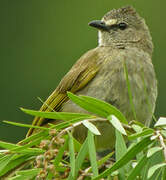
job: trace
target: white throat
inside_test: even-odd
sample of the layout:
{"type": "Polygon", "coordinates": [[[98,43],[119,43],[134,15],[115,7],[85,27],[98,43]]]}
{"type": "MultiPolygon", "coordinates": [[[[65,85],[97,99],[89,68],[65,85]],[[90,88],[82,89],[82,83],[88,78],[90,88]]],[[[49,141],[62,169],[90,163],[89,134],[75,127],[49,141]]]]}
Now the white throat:
{"type": "Polygon", "coordinates": [[[101,31],[98,31],[98,45],[101,46],[103,45],[103,40],[101,31]]]}

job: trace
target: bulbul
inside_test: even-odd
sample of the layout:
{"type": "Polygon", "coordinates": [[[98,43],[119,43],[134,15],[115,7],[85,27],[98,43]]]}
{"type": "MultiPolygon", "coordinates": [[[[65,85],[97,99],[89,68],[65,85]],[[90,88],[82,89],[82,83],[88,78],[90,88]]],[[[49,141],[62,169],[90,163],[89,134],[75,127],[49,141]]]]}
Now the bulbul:
{"type": "MultiPolygon", "coordinates": [[[[148,27],[145,23],[144,19],[140,17],[133,7],[127,6],[128,7],[123,7],[116,10],[114,9],[109,12],[100,20],[96,20],[89,23],[90,26],[96,28],[98,31],[98,46],[84,54],[73,66],[67,74],[63,78],[53,93],[47,99],[40,109],[40,111],[50,112],[50,110],[66,112],[87,113],[87,112],[72,102],[67,96],[67,90],[77,95],[84,95],[94,97],[107,102],[115,106],[124,114],[128,121],[135,120],[135,119],[143,123],[148,126],[150,123],[154,111],[157,94],[157,83],[155,73],[152,62],[153,43],[148,27]],[[132,100],[136,116],[134,116],[131,106],[129,98],[128,88],[125,74],[124,63],[128,72],[128,77],[132,94],[132,100]]],[[[102,134],[95,137],[96,146],[98,151],[102,151],[108,149],[113,149],[115,141],[114,129],[109,122],[100,122],[94,123],[102,134]]],[[[85,127],[81,125],[81,126],[75,128],[73,135],[77,139],[82,142],[85,139],[87,131],[85,127]]],[[[44,119],[39,117],[34,118],[33,125],[41,126],[49,122],[56,123],[56,120],[53,121],[44,119]]],[[[34,129],[30,129],[27,134],[27,137],[34,133],[34,129]]]]}

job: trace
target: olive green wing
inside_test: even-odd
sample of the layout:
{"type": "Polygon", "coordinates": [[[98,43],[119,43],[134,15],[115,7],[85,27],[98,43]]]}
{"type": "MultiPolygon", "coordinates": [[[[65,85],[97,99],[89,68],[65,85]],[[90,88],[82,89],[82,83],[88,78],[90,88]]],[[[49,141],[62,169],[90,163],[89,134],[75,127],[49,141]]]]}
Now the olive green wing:
{"type": "MultiPolygon", "coordinates": [[[[48,98],[41,107],[40,111],[48,112],[55,111],[59,111],[64,102],[68,100],[67,94],[67,90],[73,93],[79,92],[78,91],[86,86],[95,76],[99,69],[100,63],[99,64],[100,59],[99,54],[97,48],[87,52],[86,54],[81,57],[71,69],[64,77],[61,81],[57,88],[55,90],[48,98]]],[[[44,124],[45,123],[45,119],[40,117],[35,117],[33,121],[32,125],[37,126],[35,125],[40,126],[44,124]]],[[[27,134],[27,137],[31,135],[32,134],[34,129],[30,128],[27,134]]]]}

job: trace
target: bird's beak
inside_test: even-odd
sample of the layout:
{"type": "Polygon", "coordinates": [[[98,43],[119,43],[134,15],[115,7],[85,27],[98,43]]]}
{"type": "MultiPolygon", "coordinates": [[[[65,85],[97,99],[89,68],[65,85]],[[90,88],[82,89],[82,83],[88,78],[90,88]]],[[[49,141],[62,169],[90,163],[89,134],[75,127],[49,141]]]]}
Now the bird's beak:
{"type": "Polygon", "coordinates": [[[95,21],[91,21],[88,25],[96,28],[100,30],[107,31],[109,30],[107,25],[106,25],[104,21],[98,20],[93,20],[95,21]]]}

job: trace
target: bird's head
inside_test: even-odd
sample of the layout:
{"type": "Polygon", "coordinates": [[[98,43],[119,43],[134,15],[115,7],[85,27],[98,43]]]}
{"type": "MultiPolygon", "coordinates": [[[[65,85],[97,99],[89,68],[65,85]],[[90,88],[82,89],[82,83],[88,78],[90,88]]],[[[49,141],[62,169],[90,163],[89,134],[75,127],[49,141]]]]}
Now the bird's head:
{"type": "Polygon", "coordinates": [[[140,17],[133,7],[129,6],[125,7],[123,7],[116,10],[114,9],[108,12],[102,19],[103,20],[96,20],[89,23],[89,25],[98,29],[99,31],[99,46],[114,46],[112,45],[118,46],[124,48],[128,45],[132,45],[134,46],[137,44],[141,44],[142,42],[142,46],[146,46],[143,48],[148,48],[148,51],[152,51],[153,47],[151,36],[149,32],[149,30],[143,18],[140,17]]]}

